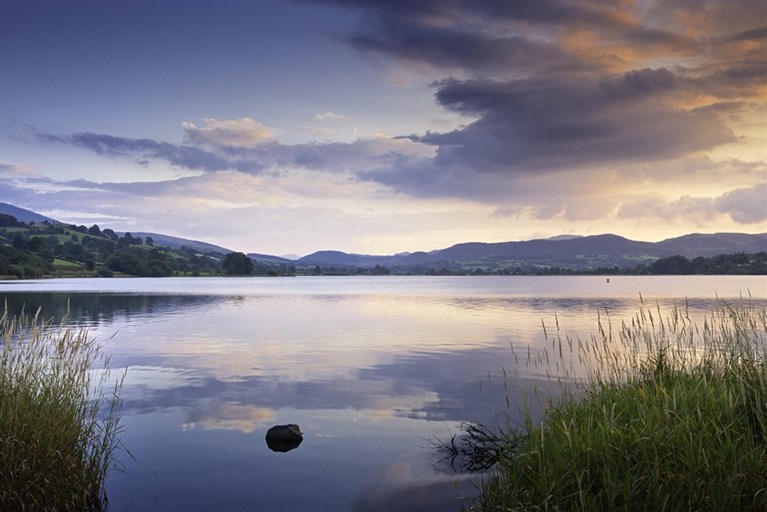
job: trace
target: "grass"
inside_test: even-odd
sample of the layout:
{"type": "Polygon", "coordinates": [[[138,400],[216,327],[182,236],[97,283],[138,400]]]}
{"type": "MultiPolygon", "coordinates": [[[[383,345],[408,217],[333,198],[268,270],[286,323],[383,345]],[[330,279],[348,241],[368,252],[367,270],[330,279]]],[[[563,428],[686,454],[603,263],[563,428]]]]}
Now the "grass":
{"type": "Polygon", "coordinates": [[[66,260],[59,258],[55,258],[53,263],[54,269],[64,269],[68,270],[75,269],[82,269],[83,265],[79,263],[66,260]]]}
{"type": "Polygon", "coordinates": [[[114,464],[114,455],[118,446],[119,420],[119,381],[108,394],[108,359],[87,332],[41,320],[39,313],[33,317],[9,317],[7,309],[0,320],[0,449],[0,511],[96,511],[106,509],[105,477],[114,464]]]}
{"type": "MultiPolygon", "coordinates": [[[[600,333],[586,342],[556,335],[552,337],[561,367],[573,366],[562,361],[569,358],[586,368],[586,380],[556,377],[563,397],[549,403],[543,420],[535,425],[528,412],[525,428],[507,429],[498,441],[494,470],[483,484],[481,497],[468,508],[479,511],[596,511],[644,510],[663,511],[767,511],[767,312],[746,303],[735,306],[722,303],[698,326],[683,310],[675,309],[664,319],[659,311],[643,309],[616,332],[600,318],[600,333]]],[[[548,352],[538,360],[550,359],[548,352]]]]}

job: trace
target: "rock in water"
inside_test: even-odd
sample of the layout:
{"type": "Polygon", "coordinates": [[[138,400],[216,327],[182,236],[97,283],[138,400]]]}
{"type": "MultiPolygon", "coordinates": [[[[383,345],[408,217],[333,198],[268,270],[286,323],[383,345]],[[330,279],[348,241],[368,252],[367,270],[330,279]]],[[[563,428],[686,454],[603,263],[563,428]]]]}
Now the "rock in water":
{"type": "Polygon", "coordinates": [[[266,434],[266,441],[267,445],[271,450],[281,452],[286,452],[298,447],[303,440],[303,436],[299,426],[295,424],[289,424],[285,425],[277,425],[270,428],[266,434]]]}
{"type": "Polygon", "coordinates": [[[303,439],[302,433],[299,426],[295,424],[288,424],[286,425],[277,425],[270,428],[266,434],[266,439],[274,441],[294,441],[303,439]]]}

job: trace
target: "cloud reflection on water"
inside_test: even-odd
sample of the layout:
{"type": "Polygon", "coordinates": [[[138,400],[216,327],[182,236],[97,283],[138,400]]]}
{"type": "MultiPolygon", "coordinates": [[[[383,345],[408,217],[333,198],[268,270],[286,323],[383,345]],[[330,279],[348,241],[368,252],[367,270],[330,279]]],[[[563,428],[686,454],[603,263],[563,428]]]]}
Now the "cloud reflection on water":
{"type": "MultiPolygon", "coordinates": [[[[139,496],[162,495],[162,510],[206,510],[223,505],[212,498],[225,496],[232,509],[314,510],[318,504],[340,510],[446,510],[453,506],[455,477],[448,468],[431,466],[423,438],[455,433],[461,421],[499,425],[519,418],[518,407],[526,396],[550,396],[556,385],[541,379],[546,368],[526,365],[528,350],[533,361],[546,350],[555,352],[557,322],[560,335],[586,339],[597,330],[598,314],[608,312],[615,326],[638,311],[640,295],[591,296],[603,279],[546,281],[547,294],[537,296],[514,288],[524,280],[490,278],[471,280],[467,290],[385,288],[399,280],[357,280],[352,293],[312,290],[331,281],[307,280],[310,292],[270,292],[255,285],[296,287],[299,281],[220,281],[238,284],[231,295],[217,293],[3,293],[13,313],[25,303],[27,312],[42,306],[44,315],[60,318],[68,305],[72,321],[88,327],[112,355],[112,368],[128,367],[124,389],[125,440],[141,462],[130,467],[124,489],[117,487],[112,497],[125,508],[148,506],[139,496]],[[274,423],[299,423],[306,434],[301,449],[285,454],[270,454],[262,441],[265,430],[274,423]],[[302,492],[286,495],[285,481],[304,481],[302,492]],[[567,284],[562,296],[552,295],[556,282],[567,284]],[[480,291],[483,284],[494,287],[491,294],[480,291]]],[[[694,297],[688,302],[694,315],[710,310],[716,299],[694,297]]],[[[685,300],[661,294],[658,299],[663,310],[674,304],[685,307],[685,300]]],[[[444,281],[412,279],[433,286],[444,281]]],[[[186,280],[190,286],[208,281],[186,280]]],[[[161,287],[165,280],[147,283],[161,287]]],[[[656,299],[647,296],[648,308],[656,299]]]]}

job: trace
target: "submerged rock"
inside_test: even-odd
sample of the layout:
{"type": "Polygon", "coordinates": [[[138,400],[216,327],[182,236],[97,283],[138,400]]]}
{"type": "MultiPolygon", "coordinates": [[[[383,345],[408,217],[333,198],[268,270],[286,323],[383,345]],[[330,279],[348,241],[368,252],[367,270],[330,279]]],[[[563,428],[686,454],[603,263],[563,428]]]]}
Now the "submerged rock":
{"type": "Polygon", "coordinates": [[[289,424],[285,425],[277,425],[270,428],[266,434],[266,441],[267,445],[271,450],[279,452],[286,452],[296,448],[302,443],[303,436],[299,426],[295,424],[289,424]]]}

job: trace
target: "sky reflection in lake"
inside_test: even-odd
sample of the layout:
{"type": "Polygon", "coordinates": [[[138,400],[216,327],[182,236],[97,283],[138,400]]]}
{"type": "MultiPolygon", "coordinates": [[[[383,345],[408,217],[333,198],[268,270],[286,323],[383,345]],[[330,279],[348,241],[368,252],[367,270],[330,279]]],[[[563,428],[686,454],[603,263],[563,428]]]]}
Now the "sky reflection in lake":
{"type": "Polygon", "coordinates": [[[503,420],[507,392],[513,408],[520,399],[520,388],[545,387],[541,368],[519,366],[520,378],[503,385],[503,369],[511,375],[515,356],[548,348],[541,323],[552,333],[557,323],[564,335],[587,338],[597,331],[597,311],[617,322],[638,312],[641,294],[650,307],[687,306],[697,316],[713,307],[716,295],[733,300],[750,293],[754,302],[767,303],[767,284],[763,278],[615,278],[608,284],[604,278],[363,278],[240,279],[60,280],[0,284],[0,293],[12,312],[42,308],[44,316],[60,318],[68,307],[71,321],[84,325],[107,346],[114,368],[128,368],[123,392],[124,444],[134,458],[122,453],[123,472],[112,475],[109,488],[112,510],[155,510],[170,511],[449,510],[454,507],[456,475],[438,465],[426,439],[454,434],[463,420],[496,425],[503,420]],[[297,422],[305,433],[304,443],[288,453],[271,452],[263,439],[270,425],[297,422]]]}

